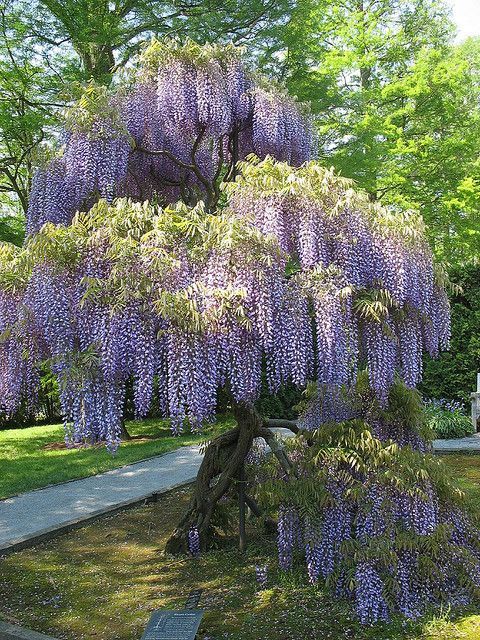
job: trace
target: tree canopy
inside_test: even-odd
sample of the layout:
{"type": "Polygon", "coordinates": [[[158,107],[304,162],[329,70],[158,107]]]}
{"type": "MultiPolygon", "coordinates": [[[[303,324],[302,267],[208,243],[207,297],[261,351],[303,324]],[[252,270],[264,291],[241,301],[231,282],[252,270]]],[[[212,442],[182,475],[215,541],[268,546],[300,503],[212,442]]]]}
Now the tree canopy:
{"type": "Polygon", "coordinates": [[[274,2],[267,0],[229,1],[225,2],[194,0],[180,3],[138,0],[112,3],[86,0],[44,1],[7,0],[0,8],[0,193],[0,201],[11,215],[16,215],[21,220],[26,211],[34,166],[48,153],[62,126],[62,110],[76,101],[83,91],[83,84],[93,80],[97,85],[110,85],[113,77],[121,71],[139,51],[146,38],[168,36],[183,40],[188,36],[200,42],[232,40],[238,44],[249,43],[253,52],[288,14],[293,3],[289,0],[274,2]]]}
{"type": "Polygon", "coordinates": [[[13,411],[24,395],[34,398],[36,361],[48,358],[62,383],[63,412],[73,424],[73,439],[105,439],[113,446],[119,439],[126,380],[133,374],[137,414],[147,414],[156,377],[162,404],[178,431],[186,414],[199,425],[215,411],[217,389],[227,383],[236,401],[253,401],[260,392],[262,361],[266,357],[268,383],[272,392],[287,380],[302,385],[315,376],[323,383],[343,384],[354,378],[360,359],[368,360],[372,386],[384,400],[397,369],[412,387],[419,381],[423,346],[434,356],[449,340],[449,310],[441,279],[435,270],[420,218],[390,214],[353,191],[350,183],[312,163],[301,164],[311,155],[311,124],[301,107],[279,89],[268,87],[245,70],[234,48],[153,43],[143,54],[133,81],[110,96],[92,86],[70,113],[64,147],[35,177],[26,221],[30,239],[21,251],[5,245],[2,263],[2,331],[13,331],[1,348],[11,364],[1,376],[2,401],[7,411],[13,411]],[[265,158],[238,165],[252,151],[265,158]],[[157,208],[154,201],[167,203],[179,200],[184,204],[157,208]],[[311,325],[309,305],[313,305],[315,333],[311,325]],[[114,196],[127,196],[109,206],[114,196]],[[296,170],[281,159],[302,166],[296,170]]]}

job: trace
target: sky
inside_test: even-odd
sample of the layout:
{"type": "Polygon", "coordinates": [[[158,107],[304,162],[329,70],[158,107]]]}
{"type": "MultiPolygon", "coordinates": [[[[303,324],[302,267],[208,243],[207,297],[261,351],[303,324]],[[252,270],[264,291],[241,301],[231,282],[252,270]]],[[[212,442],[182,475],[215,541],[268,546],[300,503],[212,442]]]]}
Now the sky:
{"type": "Polygon", "coordinates": [[[458,28],[458,35],[457,40],[462,41],[467,37],[473,35],[480,35],[480,0],[449,0],[449,4],[451,4],[453,8],[453,18],[458,28]]]}

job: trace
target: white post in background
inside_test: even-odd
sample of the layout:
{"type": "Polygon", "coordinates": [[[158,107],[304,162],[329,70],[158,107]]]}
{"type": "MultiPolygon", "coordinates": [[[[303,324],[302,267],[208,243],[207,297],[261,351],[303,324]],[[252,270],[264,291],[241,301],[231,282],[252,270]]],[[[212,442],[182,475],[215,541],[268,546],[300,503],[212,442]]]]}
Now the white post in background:
{"type": "Polygon", "coordinates": [[[475,431],[479,430],[480,408],[480,371],[477,375],[477,387],[476,392],[471,394],[471,413],[472,423],[475,431]]]}

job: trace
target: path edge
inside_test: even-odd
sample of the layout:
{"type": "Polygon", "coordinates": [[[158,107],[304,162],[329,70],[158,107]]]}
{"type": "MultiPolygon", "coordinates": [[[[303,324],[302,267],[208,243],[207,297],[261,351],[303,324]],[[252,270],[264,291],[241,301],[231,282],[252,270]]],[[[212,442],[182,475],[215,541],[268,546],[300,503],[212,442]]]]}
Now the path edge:
{"type": "Polygon", "coordinates": [[[60,482],[54,482],[49,484],[13,494],[0,498],[0,502],[19,497],[35,492],[41,491],[45,489],[56,487],[102,475],[113,473],[132,466],[146,462],[149,462],[157,458],[162,458],[183,449],[194,448],[200,449],[203,443],[203,442],[182,445],[176,448],[166,452],[146,457],[108,470],[90,474],[85,476],[81,476],[60,482]]]}
{"type": "Polygon", "coordinates": [[[0,640],[56,640],[55,638],[15,625],[10,624],[0,620],[0,640]]]}

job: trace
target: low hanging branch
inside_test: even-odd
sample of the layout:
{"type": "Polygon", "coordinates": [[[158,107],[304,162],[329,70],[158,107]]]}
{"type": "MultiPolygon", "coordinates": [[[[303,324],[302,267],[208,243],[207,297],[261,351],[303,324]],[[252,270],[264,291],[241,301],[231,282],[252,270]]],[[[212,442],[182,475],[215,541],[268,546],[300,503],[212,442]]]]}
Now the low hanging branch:
{"type": "Polygon", "coordinates": [[[262,437],[269,446],[273,454],[277,459],[280,465],[287,476],[291,473],[293,466],[286,453],[283,444],[275,434],[268,428],[262,427],[257,432],[257,437],[262,437]]]}
{"type": "MultiPolygon", "coordinates": [[[[238,426],[228,432],[217,436],[207,447],[197,478],[191,503],[182,519],[165,546],[168,553],[177,553],[187,550],[188,533],[192,525],[196,527],[204,546],[208,545],[212,533],[210,525],[214,510],[219,500],[230,490],[235,479],[239,477],[248,455],[254,438],[264,438],[287,477],[292,472],[293,466],[286,453],[281,441],[267,426],[253,405],[242,403],[233,403],[233,413],[238,426]]],[[[260,509],[253,499],[246,496],[246,503],[255,515],[261,516],[260,509]]],[[[275,426],[280,422],[282,427],[288,422],[292,425],[296,424],[289,421],[267,421],[275,426]]],[[[272,522],[268,522],[271,528],[272,522]]]]}
{"type": "Polygon", "coordinates": [[[296,421],[284,419],[267,419],[264,424],[270,429],[277,428],[290,430],[292,433],[297,434],[299,433],[299,428],[296,421]]]}

